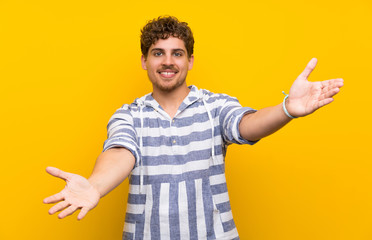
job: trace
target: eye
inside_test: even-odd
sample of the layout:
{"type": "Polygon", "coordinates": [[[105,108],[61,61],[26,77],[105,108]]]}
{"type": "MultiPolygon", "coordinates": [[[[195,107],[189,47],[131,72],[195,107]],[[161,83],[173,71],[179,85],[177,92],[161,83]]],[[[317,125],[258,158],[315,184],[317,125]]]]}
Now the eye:
{"type": "Polygon", "coordinates": [[[174,56],[179,57],[183,56],[182,52],[176,52],[175,51],[174,56]]]}
{"type": "Polygon", "coordinates": [[[154,52],[154,54],[153,55],[157,57],[157,56],[161,56],[162,54],[162,52],[158,51],[160,52],[154,52]]]}

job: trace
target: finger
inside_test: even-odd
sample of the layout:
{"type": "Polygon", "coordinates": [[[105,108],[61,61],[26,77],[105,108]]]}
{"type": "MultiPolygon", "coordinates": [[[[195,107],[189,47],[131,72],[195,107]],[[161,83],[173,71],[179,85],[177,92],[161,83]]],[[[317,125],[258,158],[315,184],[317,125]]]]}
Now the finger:
{"type": "Polygon", "coordinates": [[[339,88],[335,88],[330,90],[329,91],[324,93],[324,94],[321,95],[321,99],[325,99],[330,98],[337,94],[340,90],[339,88]]]}
{"type": "Polygon", "coordinates": [[[45,204],[54,203],[64,200],[64,197],[62,193],[60,192],[56,194],[51,196],[44,199],[43,201],[45,204]]]}
{"type": "Polygon", "coordinates": [[[64,201],[58,203],[57,204],[50,208],[50,210],[48,211],[51,215],[55,213],[64,209],[70,205],[68,202],[64,201]]]}
{"type": "Polygon", "coordinates": [[[58,216],[58,218],[60,218],[61,219],[74,213],[78,208],[77,206],[72,205],[70,206],[61,212],[58,216]]]}
{"type": "Polygon", "coordinates": [[[332,102],[333,102],[334,99],[332,98],[329,98],[319,101],[318,106],[318,108],[320,108],[332,102]]]}
{"type": "Polygon", "coordinates": [[[83,207],[78,215],[77,219],[80,220],[85,217],[89,210],[89,208],[85,207],[83,207]]]}
{"type": "Polygon", "coordinates": [[[302,79],[307,79],[310,74],[314,69],[317,63],[317,59],[316,58],[312,58],[307,65],[304,70],[300,75],[299,77],[304,78],[302,79]]]}
{"type": "Polygon", "coordinates": [[[66,180],[72,176],[72,174],[67,172],[65,172],[57,168],[53,167],[48,167],[47,166],[46,171],[53,176],[60,178],[64,180],[66,180]]]}
{"type": "Polygon", "coordinates": [[[335,88],[340,88],[344,85],[343,80],[344,79],[330,79],[332,80],[328,80],[320,82],[323,90],[324,88],[326,92],[327,91],[330,89],[335,88]]]}

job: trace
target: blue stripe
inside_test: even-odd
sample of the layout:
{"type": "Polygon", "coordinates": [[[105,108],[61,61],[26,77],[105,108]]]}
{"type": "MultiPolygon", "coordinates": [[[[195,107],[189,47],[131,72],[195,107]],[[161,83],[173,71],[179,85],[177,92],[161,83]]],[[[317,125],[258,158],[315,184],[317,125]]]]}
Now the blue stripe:
{"type": "Polygon", "coordinates": [[[230,220],[222,223],[224,231],[227,232],[232,230],[236,227],[233,219],[230,220]]]}
{"type": "Polygon", "coordinates": [[[150,223],[151,235],[151,239],[161,239],[160,236],[160,222],[159,211],[160,191],[160,184],[152,184],[153,205],[152,210],[150,223]]]}
{"type": "Polygon", "coordinates": [[[125,222],[132,223],[136,223],[134,222],[140,221],[142,220],[144,215],[142,212],[142,214],[138,214],[128,213],[127,211],[125,218],[125,222]]]}
{"type": "Polygon", "coordinates": [[[239,130],[239,124],[241,119],[244,114],[245,113],[252,112],[256,111],[252,109],[247,107],[243,108],[238,106],[230,106],[225,108],[221,111],[220,124],[222,128],[223,130],[224,128],[223,135],[225,142],[241,144],[244,143],[253,144],[257,142],[247,141],[240,137],[239,130]],[[226,118],[226,114],[231,110],[233,109],[236,108],[229,116],[230,117],[226,118]],[[235,122],[236,118],[240,118],[237,125],[233,127],[233,123],[235,122]],[[238,139],[234,138],[233,132],[234,132],[238,133],[239,137],[238,139]]]}
{"type": "Polygon", "coordinates": [[[203,202],[205,219],[207,235],[207,239],[210,240],[215,239],[214,229],[213,216],[214,211],[213,206],[213,204],[211,204],[213,201],[210,189],[210,185],[209,178],[204,178],[202,181],[202,190],[203,202]]]}
{"type": "Polygon", "coordinates": [[[237,138],[235,142],[234,140],[234,143],[241,144],[248,144],[252,145],[258,142],[260,140],[254,141],[249,141],[245,139],[242,138],[239,131],[239,127],[242,117],[247,114],[250,113],[256,112],[257,111],[249,108],[244,108],[239,112],[243,113],[239,116],[234,117],[237,118],[238,118],[236,128],[235,126],[235,130],[238,134],[238,140],[237,138]],[[246,111],[243,111],[244,110],[246,111]]]}
{"type": "Polygon", "coordinates": [[[141,221],[136,222],[135,227],[135,240],[143,240],[144,232],[144,215],[143,213],[143,217],[141,221]]]}
{"type": "MultiPolygon", "coordinates": [[[[114,145],[122,145],[126,147],[133,146],[137,149],[133,149],[134,151],[138,151],[139,149],[137,143],[133,141],[130,141],[130,139],[128,139],[121,137],[114,137],[109,139],[104,142],[104,149],[106,149],[111,146],[114,145]],[[127,143],[129,144],[126,144],[127,143]]],[[[132,147],[129,148],[132,149],[132,147]]]]}
{"type": "Polygon", "coordinates": [[[105,151],[110,148],[114,146],[120,146],[125,148],[130,151],[135,158],[135,162],[137,166],[137,164],[140,158],[140,151],[138,145],[132,146],[133,142],[128,141],[121,138],[119,139],[113,139],[109,138],[111,139],[105,141],[104,144],[103,151],[105,151]]]}
{"type": "Polygon", "coordinates": [[[228,201],[223,203],[217,204],[216,205],[217,209],[221,212],[219,213],[224,213],[230,211],[231,211],[231,209],[230,202],[228,201]]]}
{"type": "MultiPolygon", "coordinates": [[[[162,120],[162,119],[158,117],[159,118],[144,118],[143,121],[143,128],[161,128],[165,129],[170,127],[170,121],[168,120],[162,120]]],[[[134,118],[133,120],[135,129],[136,128],[141,128],[141,119],[139,118],[134,118]]]]}
{"type": "Polygon", "coordinates": [[[122,240],[133,240],[134,236],[134,234],[132,233],[126,232],[124,231],[122,235],[122,240]]]}
{"type": "MultiPolygon", "coordinates": [[[[191,105],[186,108],[189,110],[195,109],[201,107],[202,107],[203,111],[205,110],[204,104],[201,100],[196,102],[195,102],[191,105]]],[[[210,108],[211,113],[215,112],[215,111],[219,112],[219,108],[220,110],[222,106],[220,105],[215,108],[211,109],[210,108]]],[[[212,102],[209,98],[206,102],[208,102],[212,103],[216,101],[217,100],[212,100],[212,102]]],[[[216,114],[212,114],[213,117],[216,114]]]]}
{"type": "MultiPolygon", "coordinates": [[[[123,127],[119,129],[112,133],[112,136],[118,137],[117,135],[120,133],[125,133],[130,135],[132,139],[136,139],[136,134],[133,128],[128,128],[128,126],[124,126],[126,127],[124,129],[123,127]]],[[[124,135],[125,137],[129,137],[130,136],[124,135]]]]}
{"type": "Polygon", "coordinates": [[[115,116],[120,109],[115,113],[114,114],[111,119],[108,123],[107,125],[107,129],[109,129],[110,128],[112,124],[116,123],[117,121],[121,121],[121,122],[132,126],[132,122],[127,120],[132,120],[133,118],[129,111],[125,110],[128,111],[124,113],[119,113],[121,114],[120,118],[118,118],[115,116]],[[124,114],[128,115],[128,119],[122,117],[123,114],[124,114]]]}
{"type": "Polygon", "coordinates": [[[211,129],[208,129],[204,131],[195,131],[191,133],[188,135],[182,136],[180,137],[176,135],[170,136],[164,136],[164,135],[157,137],[150,137],[152,136],[143,137],[143,146],[145,147],[150,146],[154,147],[171,146],[175,145],[184,146],[188,145],[192,142],[199,141],[205,141],[203,140],[211,139],[211,129]],[[176,140],[176,144],[171,143],[174,140],[176,140]]]}
{"type": "Polygon", "coordinates": [[[129,193],[128,196],[128,200],[126,201],[130,204],[145,204],[146,202],[146,195],[144,194],[133,194],[129,193]]]}
{"type": "MultiPolygon", "coordinates": [[[[145,175],[144,176],[143,180],[144,180],[143,184],[146,185],[158,183],[165,183],[178,182],[197,179],[220,174],[224,173],[224,164],[220,164],[222,165],[218,165],[210,166],[210,169],[201,170],[197,170],[175,175],[176,174],[167,174],[151,176],[145,175]]],[[[139,185],[140,183],[140,177],[141,176],[132,174],[130,180],[130,184],[133,185],[139,185]]]]}
{"type": "Polygon", "coordinates": [[[228,128],[226,128],[229,121],[231,121],[231,118],[234,116],[233,113],[230,113],[229,118],[226,118],[226,115],[234,109],[234,108],[239,109],[238,106],[234,105],[230,106],[228,106],[222,109],[220,113],[220,125],[224,127],[222,128],[226,130],[231,130],[228,128]]]}
{"type": "MultiPolygon", "coordinates": [[[[195,113],[194,115],[187,117],[178,117],[174,118],[175,122],[173,126],[176,127],[186,127],[190,126],[195,123],[202,123],[210,121],[206,112],[203,113],[195,113]]],[[[151,118],[147,117],[143,119],[143,128],[163,128],[165,129],[170,127],[170,122],[168,119],[166,120],[160,118],[160,117],[155,118],[151,118]]],[[[139,128],[141,128],[141,119],[136,117],[133,118],[134,126],[134,127],[139,128]]],[[[218,109],[215,109],[211,111],[212,116],[216,116],[217,110],[218,109]]]]}
{"type": "Polygon", "coordinates": [[[222,184],[212,185],[211,186],[211,190],[213,195],[221,194],[222,193],[227,192],[227,184],[225,183],[220,183],[222,184]]]}
{"type": "Polygon", "coordinates": [[[196,205],[196,198],[195,185],[195,181],[187,181],[186,184],[187,197],[188,207],[188,216],[189,224],[190,240],[198,240],[197,228],[197,224],[196,205]]]}
{"type": "MultiPolygon", "coordinates": [[[[233,100],[238,101],[237,99],[229,96],[225,94],[219,94],[213,93],[207,90],[203,89],[203,91],[202,89],[203,95],[207,95],[209,96],[207,100],[205,101],[208,103],[212,103],[216,101],[223,100],[227,100],[225,99],[230,98],[233,100]]],[[[185,103],[187,103],[189,104],[198,99],[195,98],[198,98],[198,92],[197,94],[198,89],[194,86],[189,86],[190,90],[191,90],[188,97],[185,99],[185,103]]],[[[145,101],[151,104],[151,105],[155,105],[156,107],[160,107],[160,106],[157,101],[153,98],[151,94],[148,94],[143,97],[145,101]]],[[[135,104],[132,105],[136,106],[135,104]]],[[[123,105],[124,106],[127,104],[123,105]]],[[[190,107],[189,105],[188,108],[190,107]]]]}
{"type": "MultiPolygon", "coordinates": [[[[223,101],[223,103],[227,102],[228,99],[230,103],[231,102],[238,102],[238,100],[236,98],[228,96],[229,95],[221,94],[215,94],[215,96],[209,97],[206,101],[206,103],[210,104],[215,102],[218,101],[223,101]]],[[[222,102],[221,105],[223,105],[222,102]]]]}
{"type": "MultiPolygon", "coordinates": [[[[211,156],[211,149],[210,147],[208,148],[203,150],[191,151],[189,152],[185,155],[171,155],[149,156],[143,156],[143,165],[146,166],[170,165],[182,165],[188,162],[190,162],[209,159],[211,156]]],[[[221,145],[216,145],[215,148],[215,155],[221,155],[222,153],[222,149],[221,145]]]]}
{"type": "Polygon", "coordinates": [[[176,240],[180,239],[180,232],[179,211],[178,199],[179,187],[179,183],[172,183],[170,184],[169,197],[169,219],[170,235],[170,239],[172,240],[176,240]]]}

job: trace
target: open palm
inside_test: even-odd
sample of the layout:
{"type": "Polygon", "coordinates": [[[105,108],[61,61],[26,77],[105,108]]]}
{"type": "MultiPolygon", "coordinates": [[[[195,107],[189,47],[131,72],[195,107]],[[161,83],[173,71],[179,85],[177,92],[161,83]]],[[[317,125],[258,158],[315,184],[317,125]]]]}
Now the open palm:
{"type": "Polygon", "coordinates": [[[310,82],[307,80],[310,74],[314,69],[317,63],[317,59],[313,58],[308,64],[305,69],[298,77],[294,82],[290,90],[289,95],[288,101],[286,105],[289,113],[293,116],[299,117],[304,116],[310,114],[321,107],[325,106],[333,101],[333,96],[338,93],[340,89],[343,85],[343,79],[333,79],[324,81],[316,82],[310,82]]]}
{"type": "Polygon", "coordinates": [[[52,167],[48,167],[46,171],[53,176],[58,177],[66,181],[66,185],[64,189],[60,192],[44,199],[43,203],[58,203],[49,209],[49,213],[53,214],[59,211],[63,211],[58,215],[59,218],[63,218],[74,213],[77,209],[81,209],[81,210],[78,216],[78,220],[82,219],[86,215],[88,211],[92,209],[98,204],[100,197],[99,193],[90,183],[87,179],[79,175],[66,172],[56,168],[52,167]]]}

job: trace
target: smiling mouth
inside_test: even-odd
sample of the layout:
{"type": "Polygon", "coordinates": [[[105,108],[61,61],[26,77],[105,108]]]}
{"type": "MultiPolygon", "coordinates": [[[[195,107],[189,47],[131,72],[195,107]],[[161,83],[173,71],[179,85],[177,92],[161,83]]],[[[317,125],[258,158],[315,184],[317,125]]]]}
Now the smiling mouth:
{"type": "Polygon", "coordinates": [[[159,71],[158,73],[164,78],[171,78],[175,76],[178,72],[174,71],[159,71]]]}

